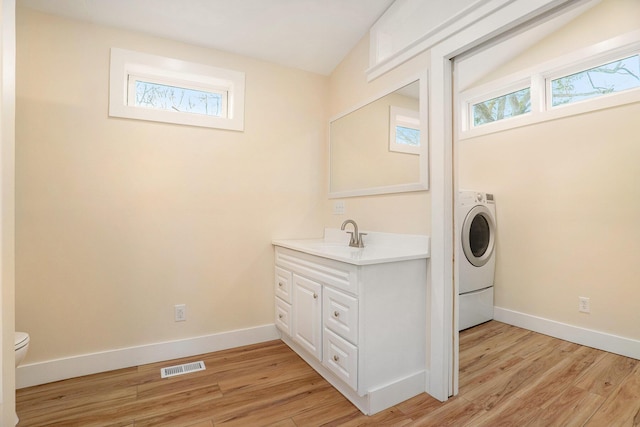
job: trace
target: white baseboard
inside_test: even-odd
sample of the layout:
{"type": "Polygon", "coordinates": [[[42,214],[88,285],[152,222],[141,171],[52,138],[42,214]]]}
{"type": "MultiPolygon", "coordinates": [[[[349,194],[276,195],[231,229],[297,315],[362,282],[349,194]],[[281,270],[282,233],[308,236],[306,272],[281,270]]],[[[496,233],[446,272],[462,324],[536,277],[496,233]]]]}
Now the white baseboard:
{"type": "Polygon", "coordinates": [[[21,388],[87,375],[146,364],[207,353],[281,338],[274,324],[269,324],[251,328],[173,341],[106,351],[22,365],[16,369],[16,388],[21,388]]]}
{"type": "Polygon", "coordinates": [[[427,374],[426,371],[421,371],[412,375],[399,379],[394,382],[370,391],[368,396],[369,400],[369,410],[370,414],[375,414],[424,392],[425,392],[425,387],[427,374]]]}
{"type": "Polygon", "coordinates": [[[318,360],[285,334],[282,334],[282,340],[291,348],[308,364],[361,411],[364,415],[373,415],[379,412],[415,396],[421,393],[425,392],[425,386],[428,382],[429,372],[425,370],[417,372],[404,378],[399,378],[374,390],[370,390],[367,394],[361,395],[341,380],[318,360]]]}
{"type": "Polygon", "coordinates": [[[571,325],[519,312],[498,307],[494,307],[494,319],[498,321],[571,342],[636,359],[640,359],[640,341],[571,325]]]}

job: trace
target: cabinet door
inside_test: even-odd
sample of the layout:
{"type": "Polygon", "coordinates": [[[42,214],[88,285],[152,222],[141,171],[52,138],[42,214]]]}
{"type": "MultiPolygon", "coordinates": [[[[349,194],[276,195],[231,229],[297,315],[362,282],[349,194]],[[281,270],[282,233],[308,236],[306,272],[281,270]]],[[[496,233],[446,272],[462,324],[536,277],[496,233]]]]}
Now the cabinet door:
{"type": "Polygon", "coordinates": [[[292,327],[294,340],[296,341],[319,360],[322,358],[322,326],[321,322],[322,308],[322,286],[318,283],[295,274],[293,276],[293,318],[292,327]]]}

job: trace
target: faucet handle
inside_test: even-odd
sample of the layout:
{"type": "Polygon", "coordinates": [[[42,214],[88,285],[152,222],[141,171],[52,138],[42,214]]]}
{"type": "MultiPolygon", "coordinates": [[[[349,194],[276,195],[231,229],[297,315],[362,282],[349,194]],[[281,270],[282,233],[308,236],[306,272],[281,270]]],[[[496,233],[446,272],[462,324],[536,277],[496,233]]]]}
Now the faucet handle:
{"type": "Polygon", "coordinates": [[[360,248],[364,248],[364,245],[363,236],[369,234],[367,233],[359,233],[358,247],[360,248]]]}
{"type": "Polygon", "coordinates": [[[357,246],[356,238],[353,231],[344,231],[349,234],[350,234],[350,237],[349,246],[357,246]]]}

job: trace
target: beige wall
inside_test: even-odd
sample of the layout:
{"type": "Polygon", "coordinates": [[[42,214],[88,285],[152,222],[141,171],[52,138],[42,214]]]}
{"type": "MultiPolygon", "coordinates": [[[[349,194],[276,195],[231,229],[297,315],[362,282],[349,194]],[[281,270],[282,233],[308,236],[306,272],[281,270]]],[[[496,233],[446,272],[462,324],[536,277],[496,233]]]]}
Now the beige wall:
{"type": "MultiPolygon", "coordinates": [[[[325,221],[328,226],[337,227],[348,217],[357,221],[361,229],[376,231],[421,234],[429,234],[431,227],[430,196],[428,191],[369,196],[363,196],[340,199],[345,202],[346,210],[345,215],[332,215],[333,200],[329,204],[329,208],[325,212],[325,221]]],[[[392,90],[398,89],[401,83],[426,71],[428,67],[428,56],[424,53],[372,82],[367,82],[365,71],[368,67],[369,55],[369,38],[367,34],[333,72],[330,77],[329,92],[329,118],[349,110],[367,100],[392,90]]]]}
{"type": "MultiPolygon", "coordinates": [[[[639,166],[640,102],[465,140],[459,146],[459,187],[495,193],[497,214],[497,260],[495,284],[495,305],[500,307],[582,327],[640,340],[640,313],[636,300],[640,267],[636,257],[640,252],[640,170],[639,166]],[[591,297],[591,314],[578,313],[578,296],[591,297]]],[[[527,51],[494,75],[507,74],[623,33],[640,28],[640,3],[634,0],[607,0],[527,51]]]]}
{"type": "Polygon", "coordinates": [[[322,213],[327,211],[326,134],[328,78],[243,57],[125,31],[72,21],[18,8],[17,119],[17,241],[16,328],[31,333],[30,351],[26,363],[208,334],[273,323],[273,261],[272,238],[319,236],[324,225],[322,213]],[[108,117],[109,48],[118,47],[246,72],[245,132],[235,132],[108,117]],[[187,304],[187,322],[173,322],[173,305],[187,304]]]}

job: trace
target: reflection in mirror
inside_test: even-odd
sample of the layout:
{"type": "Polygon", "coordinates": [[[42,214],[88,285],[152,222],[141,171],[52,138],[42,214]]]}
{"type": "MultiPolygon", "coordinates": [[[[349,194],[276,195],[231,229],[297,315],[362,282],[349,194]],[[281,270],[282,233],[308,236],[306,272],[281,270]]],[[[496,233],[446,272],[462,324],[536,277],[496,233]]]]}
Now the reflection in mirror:
{"type": "Polygon", "coordinates": [[[421,123],[420,104],[420,81],[415,81],[407,85],[337,118],[330,122],[330,198],[422,190],[427,190],[426,175],[426,136],[424,123],[421,123]]]}

